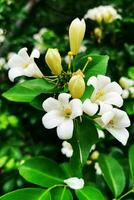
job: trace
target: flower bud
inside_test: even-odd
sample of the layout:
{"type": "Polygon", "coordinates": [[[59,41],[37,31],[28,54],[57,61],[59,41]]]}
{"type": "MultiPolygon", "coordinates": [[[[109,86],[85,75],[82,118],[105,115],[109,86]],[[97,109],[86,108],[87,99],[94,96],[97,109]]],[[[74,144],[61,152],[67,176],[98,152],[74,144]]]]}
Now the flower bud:
{"type": "Polygon", "coordinates": [[[61,57],[58,51],[58,49],[55,49],[49,48],[46,54],[45,59],[46,62],[48,66],[54,75],[60,75],[62,70],[61,59],[61,57]]]}
{"type": "Polygon", "coordinates": [[[80,22],[79,18],[77,18],[73,20],[69,28],[69,35],[70,45],[71,53],[72,51],[75,56],[78,52],[82,41],[84,37],[86,27],[84,19],[83,18],[80,22]]]}
{"type": "Polygon", "coordinates": [[[134,81],[125,77],[121,77],[119,81],[119,83],[123,89],[124,88],[127,89],[133,85],[134,85],[134,81]]]}
{"type": "Polygon", "coordinates": [[[98,151],[94,151],[91,155],[90,159],[91,157],[91,160],[97,160],[99,156],[99,152],[98,151]]]}
{"type": "Polygon", "coordinates": [[[124,89],[122,92],[122,97],[123,99],[127,99],[129,97],[129,93],[128,89],[124,89]]]}
{"type": "Polygon", "coordinates": [[[85,83],[83,77],[80,75],[73,75],[70,80],[68,85],[69,89],[70,92],[72,97],[75,98],[79,98],[84,94],[85,88],[85,83]]]}
{"type": "Polygon", "coordinates": [[[113,15],[109,12],[108,12],[103,15],[103,19],[105,23],[111,23],[114,19],[113,15]]]}
{"type": "Polygon", "coordinates": [[[97,28],[94,29],[94,33],[97,38],[102,38],[102,29],[97,27],[97,28]]]}

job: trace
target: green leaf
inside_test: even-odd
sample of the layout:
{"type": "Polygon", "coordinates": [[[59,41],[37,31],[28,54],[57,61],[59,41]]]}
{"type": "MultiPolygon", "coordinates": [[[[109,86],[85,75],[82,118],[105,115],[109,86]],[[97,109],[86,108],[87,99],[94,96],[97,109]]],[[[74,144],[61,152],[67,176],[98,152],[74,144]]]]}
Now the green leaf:
{"type": "Polygon", "coordinates": [[[49,188],[48,190],[44,191],[44,193],[40,196],[38,200],[52,200],[50,190],[49,192],[49,188]]]}
{"type": "Polygon", "coordinates": [[[93,123],[89,118],[90,117],[85,116],[82,118],[82,122],[81,122],[77,120],[75,124],[75,129],[77,141],[78,141],[81,154],[81,160],[83,166],[86,162],[88,158],[90,149],[91,149],[92,145],[98,142],[98,136],[96,128],[93,123]]]}
{"type": "Polygon", "coordinates": [[[133,99],[129,99],[125,101],[123,108],[129,115],[133,115],[134,113],[134,100],[133,99]]]}
{"type": "Polygon", "coordinates": [[[89,63],[85,71],[85,78],[87,81],[89,77],[94,76],[101,75],[105,75],[107,70],[107,67],[109,58],[106,54],[105,56],[103,55],[94,55],[92,56],[91,54],[91,56],[93,60],[91,63],[89,63]]]}
{"type": "Polygon", "coordinates": [[[30,182],[38,185],[44,187],[50,187],[54,185],[63,183],[64,178],[65,180],[65,175],[62,169],[59,167],[57,163],[47,158],[43,157],[38,157],[40,158],[33,158],[27,161],[20,167],[19,171],[22,177],[26,179],[26,180],[30,182]]]}
{"type": "Polygon", "coordinates": [[[76,173],[76,169],[78,169],[80,171],[79,169],[85,164],[88,158],[90,150],[93,144],[97,143],[98,141],[98,136],[96,128],[93,123],[90,119],[89,117],[85,116],[84,115],[81,122],[78,120],[75,121],[74,138],[72,138],[71,143],[73,147],[74,153],[72,157],[71,158],[70,162],[75,173],[76,173]]]}
{"type": "Polygon", "coordinates": [[[0,200],[52,200],[47,198],[45,199],[44,197],[44,199],[40,197],[43,195],[44,191],[44,189],[34,188],[24,188],[26,189],[22,189],[11,192],[0,197],[0,200]]]}
{"type": "Polygon", "coordinates": [[[81,96],[81,100],[82,102],[88,98],[89,99],[90,98],[92,93],[94,89],[92,86],[87,86],[85,91],[82,97],[81,96]]]}
{"type": "Polygon", "coordinates": [[[128,76],[132,79],[134,79],[134,65],[132,68],[131,66],[128,70],[128,76]]]}
{"type": "Polygon", "coordinates": [[[73,64],[74,67],[74,71],[79,70],[77,69],[83,69],[84,65],[86,64],[87,60],[88,57],[91,56],[93,60],[88,64],[86,68],[84,73],[85,77],[85,80],[87,80],[92,76],[96,76],[102,74],[100,75],[105,75],[107,70],[108,60],[109,60],[109,56],[105,55],[91,55],[93,54],[89,55],[83,57],[79,55],[78,59],[76,55],[76,59],[75,57],[73,64]],[[79,65],[79,68],[78,67],[79,65]]]}
{"type": "Polygon", "coordinates": [[[83,189],[77,190],[75,192],[79,200],[105,200],[105,199],[101,192],[96,188],[92,186],[85,186],[83,189]]]}
{"type": "Polygon", "coordinates": [[[112,192],[115,197],[117,197],[123,192],[125,185],[125,181],[126,181],[123,169],[121,165],[119,164],[117,160],[110,156],[106,155],[100,155],[99,158],[99,164],[103,174],[105,180],[112,192]]]}
{"type": "Polygon", "coordinates": [[[2,156],[4,157],[0,157],[0,168],[2,168],[5,164],[8,158],[8,156],[2,156]]]}
{"type": "Polygon", "coordinates": [[[43,102],[46,98],[47,97],[43,94],[42,94],[38,96],[33,99],[30,103],[30,105],[39,110],[43,110],[42,104],[43,102]]]}
{"type": "Polygon", "coordinates": [[[52,200],[73,200],[72,194],[71,194],[70,190],[65,187],[63,188],[57,188],[53,190],[52,190],[51,194],[52,196],[52,200]]]}
{"type": "Polygon", "coordinates": [[[48,81],[44,79],[36,79],[32,80],[26,81],[25,82],[18,84],[7,91],[8,92],[3,93],[3,97],[11,101],[20,102],[31,102],[34,98],[42,93],[53,93],[55,90],[55,85],[48,81]]]}
{"type": "Polygon", "coordinates": [[[134,187],[134,145],[132,145],[129,150],[129,161],[131,176],[132,180],[132,184],[134,187]]]}

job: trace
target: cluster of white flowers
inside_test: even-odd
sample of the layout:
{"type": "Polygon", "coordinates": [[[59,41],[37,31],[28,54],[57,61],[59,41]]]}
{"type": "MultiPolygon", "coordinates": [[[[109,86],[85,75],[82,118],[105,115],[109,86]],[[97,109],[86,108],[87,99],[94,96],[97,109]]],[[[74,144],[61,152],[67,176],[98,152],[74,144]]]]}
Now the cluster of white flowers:
{"type": "Polygon", "coordinates": [[[126,78],[127,77],[121,77],[119,81],[119,83],[123,89],[122,96],[123,99],[127,99],[130,95],[131,98],[134,98],[134,80],[126,78]]]}
{"type": "Polygon", "coordinates": [[[0,28],[0,43],[3,43],[5,41],[4,30],[0,28]]]}
{"type": "MultiPolygon", "coordinates": [[[[71,61],[73,56],[77,55],[80,49],[81,43],[84,37],[86,27],[84,19],[80,20],[77,17],[71,24],[69,30],[70,50],[68,53],[69,60],[68,61],[68,72],[63,71],[62,60],[58,49],[49,48],[45,56],[45,60],[47,65],[51,71],[54,76],[50,76],[49,78],[53,77],[57,80],[60,75],[60,78],[64,78],[64,74],[69,77],[69,81],[65,83],[68,87],[69,93],[60,93],[57,98],[51,97],[47,98],[43,103],[43,108],[46,112],[42,119],[42,122],[45,128],[50,129],[57,128],[57,134],[60,139],[64,140],[68,140],[72,138],[74,129],[74,120],[79,117],[82,123],[82,115],[87,115],[91,117],[93,116],[94,123],[100,126],[104,129],[111,133],[116,139],[124,145],[126,145],[129,135],[126,127],[130,126],[130,121],[127,115],[127,113],[119,109],[123,105],[122,92],[123,91],[119,84],[115,82],[111,82],[111,80],[108,76],[101,75],[89,77],[87,83],[85,83],[84,76],[84,71],[90,62],[92,62],[92,57],[89,56],[85,65],[82,70],[78,69],[76,72],[71,72],[71,61]],[[86,89],[86,85],[89,87],[93,87],[93,91],[90,97],[82,102],[80,98],[82,97],[86,89]]],[[[9,78],[12,82],[17,77],[21,76],[25,76],[39,78],[45,78],[45,77],[40,70],[36,64],[33,58],[39,58],[40,54],[38,50],[36,49],[33,50],[30,57],[27,52],[27,48],[22,48],[18,53],[13,55],[9,60],[8,64],[9,68],[9,78]]],[[[105,9],[102,7],[98,9],[101,10],[101,14],[97,11],[94,12],[99,15],[96,17],[102,18],[101,21],[103,20],[108,23],[115,19],[119,17],[116,12],[110,6],[106,6],[105,9]],[[107,16],[104,17],[105,10],[108,10],[107,16]]],[[[84,187],[84,181],[82,178],[73,177],[63,180],[70,188],[75,189],[80,189],[84,187]]],[[[66,141],[63,141],[61,151],[66,157],[70,158],[73,154],[73,149],[70,143],[66,141]]],[[[94,151],[92,154],[92,159],[95,160],[99,157],[99,151],[94,151]]],[[[101,129],[97,129],[98,133],[98,137],[104,138],[104,133],[101,129]]],[[[40,39],[37,34],[35,39],[40,39]]]]}
{"type": "Polygon", "coordinates": [[[86,19],[90,19],[98,22],[99,23],[103,22],[106,23],[110,23],[117,19],[121,19],[121,16],[119,15],[114,7],[110,5],[106,6],[102,6],[96,7],[92,9],[89,9],[84,17],[86,19]]]}
{"type": "Polygon", "coordinates": [[[73,121],[76,117],[82,116],[83,112],[90,116],[92,116],[99,112],[97,118],[95,118],[95,122],[108,131],[119,141],[124,145],[125,145],[128,139],[129,135],[128,131],[127,131],[126,127],[130,126],[130,121],[126,113],[119,109],[113,107],[113,105],[120,108],[123,104],[123,100],[121,96],[122,90],[120,86],[115,82],[111,82],[110,78],[99,74],[96,78],[95,76],[89,78],[87,84],[93,86],[94,90],[90,98],[91,99],[87,99],[82,103],[80,99],[75,98],[68,102],[71,95],[66,93],[62,93],[58,96],[58,100],[51,97],[45,100],[43,104],[43,109],[47,112],[44,116],[42,120],[45,127],[49,129],[57,127],[57,134],[60,139],[66,140],[72,138],[74,126],[73,121]]]}
{"type": "MultiPolygon", "coordinates": [[[[115,82],[111,82],[110,78],[106,76],[101,75],[95,76],[90,77],[87,82],[87,86],[92,86],[94,90],[90,98],[88,98],[83,102],[79,99],[84,93],[86,87],[82,70],[78,70],[72,73],[72,77],[70,79],[68,83],[68,88],[70,93],[63,93],[59,94],[58,99],[50,97],[43,102],[43,108],[47,113],[43,116],[42,121],[44,125],[47,129],[57,128],[57,134],[60,139],[65,140],[71,139],[73,135],[74,125],[74,119],[83,115],[84,113],[90,116],[95,116],[94,121],[109,132],[119,141],[124,145],[125,145],[128,139],[129,134],[126,128],[130,125],[130,121],[126,113],[118,109],[123,105],[122,93],[122,89],[119,84],[115,82]],[[73,99],[69,100],[72,96],[73,99]]],[[[36,64],[33,58],[39,58],[40,55],[38,50],[36,49],[33,50],[30,57],[27,52],[27,48],[22,48],[18,53],[13,55],[9,60],[8,65],[10,69],[9,72],[9,78],[12,82],[17,76],[25,76],[39,78],[43,78],[44,76],[36,64]]],[[[80,21],[77,17],[71,24],[69,30],[70,48],[71,50],[68,54],[70,59],[79,52],[80,46],[84,36],[86,27],[83,19],[80,21]]],[[[59,53],[57,49],[48,49],[45,58],[47,64],[53,74],[57,76],[61,74],[63,70],[61,62],[61,58],[59,53]]],[[[66,149],[71,149],[67,143],[63,143],[62,153],[69,157],[72,155],[72,152],[67,154],[66,149]]],[[[92,62],[92,58],[88,56],[88,62],[92,62]]]]}

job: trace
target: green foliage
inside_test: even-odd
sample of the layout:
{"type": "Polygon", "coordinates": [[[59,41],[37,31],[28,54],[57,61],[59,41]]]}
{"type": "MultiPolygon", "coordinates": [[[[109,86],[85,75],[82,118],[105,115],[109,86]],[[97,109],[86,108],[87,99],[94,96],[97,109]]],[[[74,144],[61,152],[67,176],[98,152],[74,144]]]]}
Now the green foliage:
{"type": "Polygon", "coordinates": [[[104,178],[112,192],[114,196],[114,197],[118,197],[123,191],[125,186],[125,181],[126,183],[124,172],[122,166],[118,163],[119,162],[110,156],[106,155],[100,155],[99,160],[99,164],[103,174],[104,178]]]}
{"type": "Polygon", "coordinates": [[[68,190],[65,186],[64,188],[58,188],[54,189],[51,193],[52,195],[52,199],[54,200],[58,200],[56,199],[61,200],[66,200],[64,199],[69,200],[73,200],[73,197],[70,191],[69,192],[69,188],[68,190]]]}
{"type": "Polygon", "coordinates": [[[2,95],[6,98],[11,101],[20,102],[30,102],[37,96],[42,93],[53,93],[55,90],[55,85],[51,83],[46,80],[40,79],[34,79],[36,80],[32,80],[26,81],[17,85],[10,89],[2,95]]]}
{"type": "Polygon", "coordinates": [[[84,188],[80,190],[76,190],[76,194],[79,200],[105,200],[105,199],[101,192],[96,188],[92,186],[85,186],[84,188]]]}
{"type": "Polygon", "coordinates": [[[19,171],[22,177],[23,177],[28,181],[32,183],[36,184],[43,187],[49,187],[54,185],[57,184],[63,183],[64,178],[65,178],[61,168],[57,165],[57,163],[47,158],[41,158],[37,157],[39,158],[34,158],[27,161],[19,168],[19,171]]]}
{"type": "Polygon", "coordinates": [[[129,150],[129,163],[131,175],[132,181],[132,185],[134,188],[134,145],[132,145],[129,150]]]}
{"type": "MultiPolygon", "coordinates": [[[[123,108],[131,117],[131,124],[129,140],[128,144],[124,148],[107,134],[105,139],[98,140],[96,128],[89,117],[84,116],[81,123],[80,119],[76,119],[73,137],[69,142],[73,145],[74,153],[72,158],[68,159],[61,154],[61,142],[57,138],[54,130],[47,130],[42,127],[41,120],[43,114],[42,103],[48,96],[64,91],[59,87],[63,80],[59,83],[53,84],[53,78],[51,82],[46,78],[42,79],[26,80],[14,86],[8,81],[6,64],[0,66],[0,92],[4,94],[0,98],[0,194],[5,196],[0,197],[0,200],[57,200],[88,199],[97,200],[112,199],[130,190],[134,185],[134,163],[133,159],[134,151],[133,143],[134,133],[133,128],[134,102],[132,97],[125,100],[123,108]],[[71,192],[65,185],[56,188],[54,184],[63,184],[63,180],[72,176],[84,177],[86,185],[83,189],[71,192]],[[89,152],[93,144],[96,144],[96,150],[100,153],[99,164],[103,173],[103,177],[95,173],[94,165],[99,160],[92,160],[91,154],[95,151],[89,152]],[[7,194],[4,194],[18,188],[33,187],[32,183],[42,187],[48,187],[48,189],[32,188],[21,189],[7,194]],[[19,103],[12,103],[14,102],[27,102],[35,108],[19,103]],[[129,163],[126,155],[129,149],[129,163]],[[88,185],[89,182],[93,182],[93,186],[88,185]],[[18,167],[23,178],[18,173],[18,167]],[[107,151],[108,155],[101,155],[107,151]],[[87,158],[89,164],[90,165],[86,165],[87,158]],[[25,180],[30,181],[27,184],[25,180]],[[39,156],[47,156],[42,158],[39,156]],[[122,165],[124,169],[123,173],[122,165]],[[46,158],[51,158],[52,160],[46,158]]],[[[68,38],[67,33],[69,23],[76,17],[82,18],[89,9],[101,5],[113,4],[121,15],[122,19],[109,24],[101,25],[91,20],[86,20],[87,27],[86,32],[86,37],[83,43],[87,49],[84,53],[81,53],[74,57],[72,64],[72,71],[83,69],[87,59],[87,55],[92,57],[93,61],[88,64],[84,72],[86,82],[90,76],[108,73],[112,80],[118,81],[122,75],[134,79],[134,37],[134,27],[133,4],[132,0],[125,1],[119,0],[107,0],[86,1],[78,0],[76,4],[71,0],[47,0],[27,1],[23,0],[19,1],[11,0],[0,0],[0,26],[3,30],[4,41],[0,43],[0,57],[4,58],[6,63],[8,61],[10,52],[16,52],[21,48],[25,46],[31,51],[34,47],[40,49],[41,53],[40,59],[35,61],[45,75],[49,75],[50,71],[45,65],[44,58],[44,54],[47,48],[58,48],[62,57],[62,67],[67,70],[67,65],[64,61],[64,57],[69,50],[68,38]],[[96,27],[102,28],[102,39],[98,42],[94,33],[96,27]],[[109,64],[108,71],[106,65],[109,64]]],[[[90,85],[86,90],[81,100],[83,101],[91,96],[93,89],[90,85]]],[[[64,87],[66,91],[68,81],[70,77],[68,76],[64,87]]],[[[128,198],[124,196],[124,199],[133,199],[133,195],[129,194],[128,198]]]]}
{"type": "Polygon", "coordinates": [[[35,200],[39,200],[37,199],[44,200],[48,200],[50,199],[42,198],[43,192],[44,194],[44,189],[34,188],[26,188],[24,189],[16,190],[16,191],[9,193],[1,197],[0,196],[0,200],[19,200],[17,199],[21,200],[25,200],[23,199],[28,200],[30,199],[35,200]]]}

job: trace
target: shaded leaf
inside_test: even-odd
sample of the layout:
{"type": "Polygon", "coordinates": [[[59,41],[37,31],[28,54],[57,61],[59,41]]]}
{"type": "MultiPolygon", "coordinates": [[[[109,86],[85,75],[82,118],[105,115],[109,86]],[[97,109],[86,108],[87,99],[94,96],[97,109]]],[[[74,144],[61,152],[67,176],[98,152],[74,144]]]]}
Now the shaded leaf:
{"type": "Polygon", "coordinates": [[[20,167],[19,171],[22,177],[26,179],[26,180],[30,182],[38,185],[44,187],[50,187],[56,184],[64,183],[63,182],[64,178],[65,179],[63,170],[59,167],[57,163],[52,160],[49,159],[44,157],[39,157],[41,158],[33,158],[27,161],[20,167]]]}
{"type": "Polygon", "coordinates": [[[11,192],[0,197],[0,200],[40,200],[38,199],[43,200],[50,200],[48,199],[40,199],[40,198],[44,192],[44,189],[34,188],[24,188],[26,189],[22,189],[11,192]]]}
{"type": "Polygon", "coordinates": [[[105,199],[101,192],[96,188],[92,186],[85,186],[83,189],[77,190],[75,192],[79,200],[105,200],[105,199]]]}
{"type": "Polygon", "coordinates": [[[100,155],[99,158],[99,164],[103,174],[105,180],[112,192],[115,197],[119,196],[123,191],[125,186],[125,181],[126,181],[123,169],[121,165],[119,164],[117,160],[110,156],[106,155],[100,155]]]}
{"type": "Polygon", "coordinates": [[[42,93],[53,93],[55,90],[55,85],[51,83],[44,79],[35,79],[33,80],[29,80],[22,83],[18,84],[7,91],[8,92],[3,93],[3,97],[11,101],[20,102],[31,102],[34,98],[42,93]]]}

